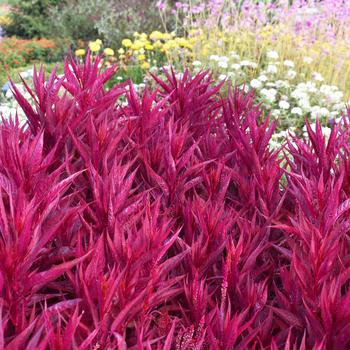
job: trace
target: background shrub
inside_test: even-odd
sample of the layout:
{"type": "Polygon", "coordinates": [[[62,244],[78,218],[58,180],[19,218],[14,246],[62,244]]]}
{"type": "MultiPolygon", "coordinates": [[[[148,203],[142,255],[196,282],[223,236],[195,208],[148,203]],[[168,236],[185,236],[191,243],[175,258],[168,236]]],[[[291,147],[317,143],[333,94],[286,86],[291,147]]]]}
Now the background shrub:
{"type": "Polygon", "coordinates": [[[174,29],[175,22],[174,17],[163,15],[161,18],[153,0],[132,0],[128,1],[118,0],[74,0],[49,8],[51,26],[50,31],[51,36],[59,39],[62,44],[71,44],[76,47],[80,41],[86,41],[101,38],[107,45],[118,46],[123,38],[131,35],[135,32],[151,31],[157,29],[162,29],[166,26],[168,30],[174,29]]]}
{"type": "Polygon", "coordinates": [[[10,38],[5,38],[0,41],[0,86],[6,81],[11,70],[15,68],[16,74],[21,72],[16,69],[30,65],[32,66],[35,62],[44,62],[49,63],[56,62],[62,58],[62,53],[58,48],[54,41],[46,39],[36,39],[32,40],[20,39],[14,37],[10,38]]]}
{"type": "Polygon", "coordinates": [[[59,0],[10,0],[9,3],[11,7],[10,13],[8,14],[9,20],[5,27],[6,34],[9,36],[15,35],[21,38],[31,38],[36,37],[40,38],[48,35],[50,29],[51,23],[48,18],[49,8],[63,2],[59,0]]]}
{"type": "Polygon", "coordinates": [[[131,36],[135,32],[150,32],[154,30],[164,30],[173,31],[175,23],[173,16],[169,16],[169,13],[163,14],[163,18],[160,16],[154,0],[132,0],[126,1],[120,0],[114,1],[108,0],[108,5],[105,12],[96,25],[98,29],[99,34],[103,36],[108,43],[112,45],[118,45],[123,38],[131,36]]]}
{"type": "Polygon", "coordinates": [[[59,44],[64,48],[77,46],[80,41],[88,41],[98,37],[98,32],[97,23],[108,10],[108,0],[73,0],[58,5],[49,9],[49,17],[51,24],[50,35],[58,40],[59,44]]]}

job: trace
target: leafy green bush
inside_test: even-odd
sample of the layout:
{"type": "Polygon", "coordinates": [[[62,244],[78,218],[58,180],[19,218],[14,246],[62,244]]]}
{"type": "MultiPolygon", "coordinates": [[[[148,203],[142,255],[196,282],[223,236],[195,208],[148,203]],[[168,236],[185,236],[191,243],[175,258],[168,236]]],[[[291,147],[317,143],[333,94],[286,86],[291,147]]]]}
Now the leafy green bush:
{"type": "Polygon", "coordinates": [[[50,9],[49,13],[49,17],[51,24],[50,31],[50,35],[58,40],[58,43],[63,47],[67,47],[69,45],[78,46],[80,41],[88,41],[98,37],[98,30],[96,24],[101,18],[105,12],[107,12],[108,0],[72,0],[68,2],[60,4],[50,9]]]}
{"type": "Polygon", "coordinates": [[[14,35],[23,38],[46,37],[49,31],[51,24],[47,16],[50,8],[63,2],[59,0],[9,0],[11,10],[9,14],[9,22],[4,28],[8,36],[12,36],[14,35]]]}
{"type": "Polygon", "coordinates": [[[100,20],[96,24],[99,34],[111,45],[119,45],[123,38],[132,36],[133,32],[150,32],[154,30],[162,30],[166,26],[168,30],[172,30],[174,24],[172,21],[174,16],[166,16],[163,18],[160,16],[154,0],[131,0],[127,1],[119,0],[115,1],[109,0],[109,5],[100,20]]]}
{"type": "Polygon", "coordinates": [[[51,26],[50,31],[51,36],[57,38],[63,46],[70,44],[76,47],[80,45],[82,40],[84,42],[98,38],[102,39],[107,45],[118,46],[123,38],[130,36],[135,32],[148,32],[158,29],[164,29],[165,25],[169,31],[174,28],[174,16],[160,16],[154,0],[73,0],[68,2],[60,4],[50,9],[49,14],[51,26]]]}

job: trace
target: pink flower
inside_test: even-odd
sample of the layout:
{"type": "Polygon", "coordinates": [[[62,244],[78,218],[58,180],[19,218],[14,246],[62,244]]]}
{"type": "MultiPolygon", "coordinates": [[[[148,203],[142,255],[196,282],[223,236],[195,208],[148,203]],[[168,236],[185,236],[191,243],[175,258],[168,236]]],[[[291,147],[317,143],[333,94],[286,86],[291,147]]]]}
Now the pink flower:
{"type": "Polygon", "coordinates": [[[164,11],[166,7],[166,6],[165,2],[164,2],[160,0],[160,1],[157,2],[156,6],[156,8],[157,6],[160,11],[164,11]]]}

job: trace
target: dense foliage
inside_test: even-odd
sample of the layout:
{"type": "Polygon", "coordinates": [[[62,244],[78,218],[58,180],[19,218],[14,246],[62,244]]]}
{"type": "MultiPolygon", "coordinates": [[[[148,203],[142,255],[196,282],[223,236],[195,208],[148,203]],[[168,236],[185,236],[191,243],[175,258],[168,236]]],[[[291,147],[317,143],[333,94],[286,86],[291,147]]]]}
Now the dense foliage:
{"type": "Polygon", "coordinates": [[[28,119],[28,125],[21,128],[15,120],[5,121],[0,125],[0,347],[6,349],[248,349],[345,349],[350,346],[349,235],[349,116],[333,126],[327,142],[319,123],[314,131],[307,122],[309,141],[290,137],[282,158],[268,147],[275,127],[253,103],[253,94],[230,88],[225,98],[205,71],[192,77],[187,70],[179,77],[169,70],[164,81],[154,76],[158,87],[153,91],[146,89],[139,97],[131,83],[118,84],[107,92],[103,86],[115,72],[114,66],[99,74],[99,59],[92,63],[88,57],[82,66],[72,59],[66,62],[63,77],[57,77],[54,71],[45,83],[44,70],[34,74],[33,108],[14,86],[14,92],[28,119]]]}
{"type": "Polygon", "coordinates": [[[61,57],[58,49],[54,41],[46,39],[31,40],[27,40],[19,39],[14,37],[10,38],[5,38],[0,41],[0,61],[1,69],[5,69],[13,67],[16,67],[39,61],[44,62],[55,62],[61,57]]]}
{"type": "Polygon", "coordinates": [[[20,39],[13,37],[9,38],[3,38],[0,42],[0,87],[1,89],[8,79],[9,74],[16,80],[18,73],[24,73],[25,66],[31,70],[34,63],[52,63],[62,59],[62,53],[54,41],[46,39],[20,39]]]}
{"type": "Polygon", "coordinates": [[[50,31],[50,35],[56,39],[63,48],[68,49],[72,46],[76,46],[81,41],[87,41],[98,36],[97,22],[108,9],[108,0],[73,0],[65,3],[61,3],[56,6],[49,9],[49,16],[51,24],[50,31]]]}
{"type": "MultiPolygon", "coordinates": [[[[110,45],[118,46],[125,35],[131,35],[136,31],[147,31],[163,29],[173,30],[176,22],[174,16],[170,16],[171,10],[164,11],[161,17],[153,0],[131,0],[127,1],[117,0],[73,0],[69,1],[49,0],[10,0],[10,13],[2,19],[0,23],[5,29],[6,35],[11,36],[15,35],[22,38],[49,37],[56,39],[61,46],[66,49],[71,46],[76,47],[82,42],[100,37],[110,45]]],[[[169,6],[173,6],[176,1],[169,1],[169,6]]]]}
{"type": "Polygon", "coordinates": [[[13,36],[15,35],[21,38],[31,38],[36,37],[40,38],[45,37],[48,35],[50,29],[51,23],[48,19],[48,15],[50,7],[54,6],[61,2],[60,0],[12,0],[8,1],[11,6],[11,11],[8,16],[10,21],[6,25],[6,32],[8,36],[13,36]]]}

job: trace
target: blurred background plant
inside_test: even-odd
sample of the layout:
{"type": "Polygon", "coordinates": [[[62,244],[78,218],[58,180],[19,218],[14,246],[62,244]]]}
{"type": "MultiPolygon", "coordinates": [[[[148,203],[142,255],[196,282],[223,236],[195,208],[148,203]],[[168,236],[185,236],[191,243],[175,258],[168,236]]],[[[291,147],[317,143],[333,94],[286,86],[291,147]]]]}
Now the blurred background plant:
{"type": "Polygon", "coordinates": [[[13,37],[9,38],[3,38],[0,42],[0,85],[2,86],[6,80],[12,69],[15,69],[27,66],[33,66],[33,64],[42,62],[51,63],[59,61],[62,57],[61,52],[53,40],[45,39],[20,39],[13,37]]]}
{"type": "MultiPolygon", "coordinates": [[[[162,17],[155,6],[154,0],[131,0],[127,1],[117,0],[73,0],[68,2],[62,2],[54,6],[49,9],[49,16],[51,24],[49,34],[56,39],[65,47],[69,46],[74,47],[81,46],[81,42],[86,42],[92,39],[100,38],[110,46],[117,47],[125,37],[132,36],[135,31],[140,32],[144,31],[149,32],[153,30],[164,30],[171,31],[175,29],[176,23],[175,17],[170,15],[173,11],[169,5],[168,10],[162,11],[162,17]]],[[[171,6],[176,2],[170,2],[171,6]]]]}
{"type": "Polygon", "coordinates": [[[55,6],[63,2],[59,0],[8,0],[7,3],[10,7],[10,11],[7,15],[8,18],[6,23],[1,24],[5,29],[7,36],[17,36],[21,38],[39,38],[48,36],[50,32],[51,22],[48,18],[49,11],[52,6],[55,6]]]}
{"type": "Polygon", "coordinates": [[[180,4],[174,9],[184,16],[183,25],[189,36],[195,38],[193,49],[194,59],[200,61],[204,64],[210,65],[210,56],[214,54],[221,56],[227,55],[231,52],[236,52],[240,57],[256,62],[259,66],[264,64],[265,52],[271,48],[279,54],[279,58],[283,61],[287,59],[294,61],[296,71],[302,73],[305,79],[310,79],[315,71],[321,73],[327,83],[335,84],[349,96],[350,86],[350,38],[347,33],[350,26],[350,2],[333,0],[314,1],[294,0],[291,4],[289,0],[269,1],[260,1],[246,0],[242,1],[210,0],[206,2],[191,1],[191,6],[180,4]],[[305,64],[305,57],[311,57],[311,64],[305,64]]]}

